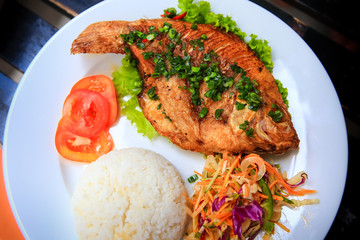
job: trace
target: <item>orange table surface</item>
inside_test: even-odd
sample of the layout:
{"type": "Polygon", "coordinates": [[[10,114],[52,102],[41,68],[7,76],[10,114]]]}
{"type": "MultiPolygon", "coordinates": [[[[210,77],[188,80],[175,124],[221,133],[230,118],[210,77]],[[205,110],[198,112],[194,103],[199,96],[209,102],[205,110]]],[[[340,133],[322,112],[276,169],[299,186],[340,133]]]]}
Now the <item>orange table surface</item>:
{"type": "Polygon", "coordinates": [[[8,199],[5,187],[3,172],[2,161],[2,150],[0,147],[0,240],[20,240],[24,239],[24,238],[17,224],[11,209],[8,199]]]}

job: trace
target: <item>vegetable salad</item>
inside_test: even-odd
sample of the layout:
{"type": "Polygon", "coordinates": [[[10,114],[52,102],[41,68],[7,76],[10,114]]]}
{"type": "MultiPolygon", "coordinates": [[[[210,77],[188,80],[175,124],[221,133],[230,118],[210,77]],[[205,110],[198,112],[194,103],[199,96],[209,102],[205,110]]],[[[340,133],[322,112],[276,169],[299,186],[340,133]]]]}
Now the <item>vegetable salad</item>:
{"type": "MultiPolygon", "coordinates": [[[[295,196],[303,196],[317,191],[301,188],[308,176],[305,172],[301,172],[289,179],[287,177],[285,173],[281,173],[279,165],[274,165],[267,162],[257,154],[233,156],[226,154],[215,156],[208,156],[202,173],[195,172],[200,178],[195,184],[193,193],[188,200],[189,204],[188,213],[192,219],[192,223],[186,235],[186,239],[253,239],[261,232],[265,232],[263,237],[269,237],[274,233],[275,225],[288,232],[290,231],[287,227],[280,222],[282,207],[294,207],[309,204],[319,203],[318,199],[299,200],[291,199],[295,196]]],[[[197,177],[193,176],[187,180],[196,181],[197,177]]]]}

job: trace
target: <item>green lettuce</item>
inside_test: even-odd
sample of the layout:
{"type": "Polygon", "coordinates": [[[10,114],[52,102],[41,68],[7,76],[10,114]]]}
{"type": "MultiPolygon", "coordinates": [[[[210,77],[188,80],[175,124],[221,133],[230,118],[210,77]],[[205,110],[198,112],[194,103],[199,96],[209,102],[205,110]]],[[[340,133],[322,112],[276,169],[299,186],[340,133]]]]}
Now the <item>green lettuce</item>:
{"type": "Polygon", "coordinates": [[[179,9],[183,12],[188,12],[184,18],[185,21],[194,23],[205,24],[211,24],[221,28],[224,28],[226,32],[230,31],[234,33],[244,40],[246,33],[241,31],[239,27],[237,27],[236,22],[232,20],[232,18],[228,16],[224,16],[223,14],[216,14],[211,11],[210,3],[205,1],[200,1],[197,3],[193,3],[193,0],[179,0],[178,5],[179,9]]]}
{"type": "Polygon", "coordinates": [[[289,109],[289,103],[287,99],[288,93],[288,89],[283,87],[283,85],[280,80],[276,79],[275,80],[275,81],[277,85],[279,91],[282,96],[283,101],[289,109]]]}
{"type": "Polygon", "coordinates": [[[257,39],[257,36],[253,34],[250,35],[251,38],[247,43],[252,50],[256,53],[270,72],[272,72],[274,64],[273,63],[271,55],[271,48],[268,44],[268,42],[267,40],[257,39]]]}
{"type": "Polygon", "coordinates": [[[130,55],[126,55],[122,61],[122,65],[118,70],[113,72],[112,77],[121,111],[121,114],[126,116],[131,123],[136,125],[138,133],[151,139],[158,135],[158,134],[150,123],[145,117],[143,113],[140,108],[137,96],[142,90],[143,82],[137,69],[136,65],[136,61],[132,59],[130,55]]]}

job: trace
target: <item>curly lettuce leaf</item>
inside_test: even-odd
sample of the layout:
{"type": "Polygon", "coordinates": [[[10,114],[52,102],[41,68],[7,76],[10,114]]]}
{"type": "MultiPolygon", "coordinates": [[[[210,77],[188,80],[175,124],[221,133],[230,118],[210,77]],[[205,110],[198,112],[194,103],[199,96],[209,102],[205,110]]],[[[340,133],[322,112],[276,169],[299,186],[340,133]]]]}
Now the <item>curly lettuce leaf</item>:
{"type": "Polygon", "coordinates": [[[123,97],[128,95],[135,96],[139,94],[141,92],[143,83],[140,77],[140,75],[137,68],[136,69],[137,62],[133,59],[132,59],[130,55],[126,55],[122,60],[122,65],[119,70],[115,71],[112,75],[113,77],[113,81],[118,97],[124,98],[123,97]]]}
{"type": "Polygon", "coordinates": [[[210,24],[214,25],[223,29],[227,32],[230,31],[234,33],[243,39],[246,37],[246,33],[241,31],[237,26],[235,21],[233,21],[231,17],[220,14],[216,14],[213,12],[211,12],[211,8],[210,3],[205,1],[200,1],[194,4],[193,0],[179,0],[178,5],[179,9],[183,12],[187,12],[186,16],[185,16],[184,20],[188,22],[203,24],[210,24]]]}
{"type": "Polygon", "coordinates": [[[274,64],[273,63],[271,55],[271,48],[268,44],[268,42],[267,40],[257,39],[257,35],[253,34],[250,35],[251,38],[247,43],[250,47],[259,57],[263,62],[270,72],[272,72],[274,64]]]}
{"type": "Polygon", "coordinates": [[[279,91],[282,96],[282,98],[287,107],[289,108],[289,103],[287,99],[288,93],[288,89],[283,87],[283,84],[279,81],[281,80],[275,79],[275,81],[277,85],[279,91]]]}
{"type": "Polygon", "coordinates": [[[137,96],[142,90],[143,83],[139,73],[136,67],[136,63],[134,59],[132,59],[130,55],[126,55],[122,61],[122,65],[119,70],[113,72],[112,76],[120,107],[121,111],[121,114],[125,115],[130,122],[136,125],[138,133],[151,139],[159,134],[156,131],[150,123],[145,117],[143,113],[140,108],[137,96]]]}

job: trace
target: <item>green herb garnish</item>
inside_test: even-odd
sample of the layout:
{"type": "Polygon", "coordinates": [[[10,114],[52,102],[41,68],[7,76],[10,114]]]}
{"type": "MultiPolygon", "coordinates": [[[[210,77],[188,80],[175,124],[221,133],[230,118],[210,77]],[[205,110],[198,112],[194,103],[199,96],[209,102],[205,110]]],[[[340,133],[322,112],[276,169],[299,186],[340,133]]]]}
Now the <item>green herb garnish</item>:
{"type": "Polygon", "coordinates": [[[246,119],[244,122],[239,125],[239,128],[243,130],[246,130],[249,124],[249,123],[246,119]]]}
{"type": "Polygon", "coordinates": [[[142,54],[145,60],[147,60],[154,56],[154,52],[143,52],[142,54]]]}
{"type": "Polygon", "coordinates": [[[196,181],[197,179],[198,181],[198,176],[199,175],[195,174],[193,175],[188,178],[187,179],[189,183],[192,183],[196,181]]]}
{"type": "Polygon", "coordinates": [[[246,130],[246,136],[253,137],[254,137],[253,134],[253,128],[250,128],[246,130]]]}
{"type": "Polygon", "coordinates": [[[218,119],[219,119],[221,114],[224,110],[225,109],[217,109],[215,112],[215,118],[218,119]]]}
{"type": "Polygon", "coordinates": [[[159,98],[157,94],[155,93],[156,89],[155,87],[151,87],[147,92],[148,95],[151,100],[158,100],[159,98]]]}
{"type": "Polygon", "coordinates": [[[268,115],[272,118],[274,122],[279,122],[281,119],[283,115],[284,114],[280,111],[278,106],[274,104],[272,104],[272,108],[269,112],[268,115]]]}
{"type": "Polygon", "coordinates": [[[203,118],[207,115],[208,109],[204,107],[203,107],[199,114],[200,117],[203,118]]]}
{"type": "Polygon", "coordinates": [[[241,110],[245,108],[245,104],[243,104],[237,101],[235,101],[235,106],[237,110],[241,110]]]}
{"type": "Polygon", "coordinates": [[[262,100],[260,96],[259,97],[259,92],[256,88],[257,84],[258,85],[256,81],[251,81],[249,77],[246,76],[246,72],[235,63],[229,67],[237,74],[238,74],[242,75],[238,83],[236,83],[235,87],[239,92],[238,98],[241,99],[245,100],[248,105],[248,108],[254,111],[255,111],[261,106],[262,102],[262,100]]]}
{"type": "Polygon", "coordinates": [[[198,27],[197,24],[192,24],[191,29],[196,30],[197,30],[198,27]]]}
{"type": "Polygon", "coordinates": [[[245,120],[244,122],[239,125],[239,128],[242,130],[244,130],[246,135],[250,137],[254,137],[253,134],[253,129],[251,126],[249,129],[249,121],[245,120]]]}
{"type": "Polygon", "coordinates": [[[289,103],[287,99],[288,93],[288,92],[287,88],[284,88],[282,83],[277,79],[275,79],[276,85],[277,83],[278,89],[279,91],[282,96],[283,101],[288,108],[289,108],[289,103]]]}

